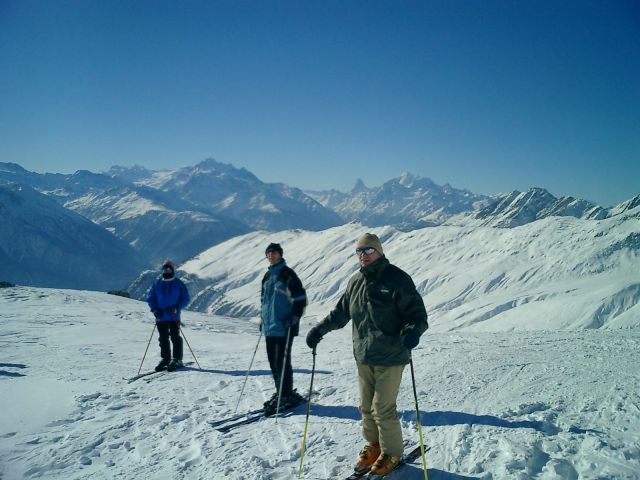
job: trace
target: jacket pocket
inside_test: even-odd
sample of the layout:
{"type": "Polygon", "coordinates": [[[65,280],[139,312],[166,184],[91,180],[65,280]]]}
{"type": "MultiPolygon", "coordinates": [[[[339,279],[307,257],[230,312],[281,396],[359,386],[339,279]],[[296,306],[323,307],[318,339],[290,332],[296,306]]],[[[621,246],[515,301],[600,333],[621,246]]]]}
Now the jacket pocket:
{"type": "Polygon", "coordinates": [[[391,295],[381,296],[383,295],[378,295],[374,296],[370,295],[367,304],[367,308],[369,316],[375,327],[384,334],[390,336],[395,336],[399,334],[400,330],[398,326],[400,322],[399,323],[398,313],[391,295]]]}

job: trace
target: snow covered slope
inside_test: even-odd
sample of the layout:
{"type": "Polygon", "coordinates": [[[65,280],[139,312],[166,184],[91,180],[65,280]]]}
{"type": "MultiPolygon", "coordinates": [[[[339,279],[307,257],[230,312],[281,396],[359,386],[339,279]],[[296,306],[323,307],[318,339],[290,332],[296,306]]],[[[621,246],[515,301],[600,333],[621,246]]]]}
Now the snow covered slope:
{"type": "MultiPolygon", "coordinates": [[[[613,217],[601,220],[584,220],[571,217],[550,217],[515,228],[445,226],[402,232],[389,227],[371,229],[357,224],[350,224],[320,232],[288,231],[276,233],[257,232],[229,240],[204,252],[180,267],[192,291],[192,309],[234,316],[258,315],[260,281],[268,265],[263,254],[266,245],[272,241],[279,242],[284,246],[284,256],[303,281],[311,301],[306,314],[320,318],[336,303],[350,276],[357,268],[357,259],[353,253],[355,240],[368,229],[382,237],[385,252],[390,261],[411,274],[428,308],[433,328],[439,331],[466,329],[517,330],[608,328],[640,327],[640,238],[640,204],[613,217]]],[[[157,272],[140,277],[131,289],[134,295],[143,298],[157,272]]]]}
{"type": "Polygon", "coordinates": [[[123,289],[144,266],[131,246],[87,219],[61,206],[51,198],[25,186],[0,180],[0,216],[2,223],[0,230],[0,263],[2,267],[0,280],[29,285],[104,290],[123,289]]]}
{"type": "Polygon", "coordinates": [[[132,185],[103,191],[91,191],[82,196],[66,202],[65,207],[84,215],[124,240],[134,247],[149,265],[158,265],[166,258],[170,258],[179,263],[192,257],[203,250],[232,237],[248,232],[249,228],[234,219],[193,210],[197,207],[170,194],[149,188],[132,185]]]}
{"type": "MultiPolygon", "coordinates": [[[[289,480],[297,476],[306,409],[302,408],[277,422],[272,418],[222,435],[207,424],[232,413],[238,400],[245,372],[259,337],[254,323],[186,311],[183,330],[203,369],[191,368],[171,374],[164,373],[128,384],[124,378],[136,374],[154,324],[144,303],[93,292],[18,287],[0,290],[0,479],[5,480],[30,479],[73,480],[149,479],[154,480],[289,480]]],[[[640,332],[636,330],[600,330],[573,331],[465,332],[427,332],[414,354],[420,417],[429,450],[426,457],[430,480],[526,480],[610,480],[637,479],[640,471],[640,379],[636,373],[640,360],[640,332]]],[[[329,334],[318,346],[314,391],[302,479],[340,479],[347,475],[363,442],[359,432],[358,394],[349,327],[329,334]]],[[[262,342],[240,403],[240,412],[259,406],[275,390],[262,342]]],[[[419,442],[410,373],[406,370],[397,403],[405,441],[413,446],[419,442]]],[[[292,351],[295,386],[304,393],[309,389],[312,357],[302,339],[295,340],[292,351]]],[[[423,480],[419,461],[389,477],[393,480],[423,480]]],[[[150,370],[158,359],[157,334],[153,338],[143,370],[150,370]]],[[[312,319],[303,319],[303,334],[312,319]]]]}

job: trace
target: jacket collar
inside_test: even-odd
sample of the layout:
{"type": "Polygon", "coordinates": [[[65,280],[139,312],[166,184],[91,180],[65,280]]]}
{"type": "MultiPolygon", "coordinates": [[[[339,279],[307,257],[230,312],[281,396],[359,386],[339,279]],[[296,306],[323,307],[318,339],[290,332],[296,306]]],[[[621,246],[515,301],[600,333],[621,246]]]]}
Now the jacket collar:
{"type": "Polygon", "coordinates": [[[383,256],[377,260],[369,265],[365,267],[360,267],[360,272],[367,278],[374,278],[379,276],[387,267],[390,263],[386,257],[383,256]]]}
{"type": "Polygon", "coordinates": [[[284,257],[281,261],[274,265],[269,265],[268,269],[272,274],[276,274],[280,272],[280,271],[286,264],[284,257]]]}

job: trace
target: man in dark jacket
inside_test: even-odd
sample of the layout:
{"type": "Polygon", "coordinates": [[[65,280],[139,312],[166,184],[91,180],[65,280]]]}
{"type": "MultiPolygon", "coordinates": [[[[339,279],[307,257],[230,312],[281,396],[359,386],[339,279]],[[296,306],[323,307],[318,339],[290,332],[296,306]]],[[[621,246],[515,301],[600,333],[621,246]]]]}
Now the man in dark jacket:
{"type": "Polygon", "coordinates": [[[283,256],[283,249],[278,243],[272,243],[265,249],[265,254],[270,265],[262,280],[261,299],[261,328],[266,340],[267,354],[276,388],[276,392],[265,404],[265,412],[275,414],[279,399],[281,406],[287,407],[299,403],[302,397],[293,390],[293,373],[291,363],[291,348],[294,336],[298,335],[299,329],[299,322],[307,302],[306,292],[294,270],[287,266],[283,256]]]}
{"type": "Polygon", "coordinates": [[[171,260],[166,260],[162,266],[162,277],[155,282],[149,292],[147,300],[149,306],[156,319],[156,323],[159,334],[159,341],[162,359],[155,369],[157,371],[165,370],[172,371],[183,366],[183,346],[180,334],[180,311],[189,303],[190,297],[187,288],[181,280],[175,277],[175,266],[171,260]],[[169,343],[169,337],[173,346],[173,360],[171,353],[171,347],[169,343]]]}
{"type": "Polygon", "coordinates": [[[409,275],[389,262],[383,253],[382,245],[376,235],[366,233],[357,240],[356,250],[361,268],[350,279],[344,292],[335,308],[317,325],[309,331],[306,340],[310,348],[315,348],[324,335],[332,330],[342,328],[351,320],[353,327],[353,348],[358,370],[363,436],[368,443],[359,454],[356,470],[371,469],[371,474],[384,475],[397,466],[403,452],[403,439],[397,412],[396,403],[404,367],[410,360],[411,350],[417,346],[421,335],[428,327],[426,310],[422,299],[409,275]]]}

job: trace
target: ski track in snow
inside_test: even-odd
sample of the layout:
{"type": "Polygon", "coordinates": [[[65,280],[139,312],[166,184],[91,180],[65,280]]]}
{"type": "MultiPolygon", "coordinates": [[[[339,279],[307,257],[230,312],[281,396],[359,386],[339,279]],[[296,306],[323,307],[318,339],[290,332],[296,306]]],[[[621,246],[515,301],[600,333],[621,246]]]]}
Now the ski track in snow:
{"type": "MultiPolygon", "coordinates": [[[[179,372],[153,375],[128,384],[125,379],[136,374],[153,324],[144,303],[98,293],[34,288],[0,289],[0,407],[4,415],[0,431],[0,479],[243,479],[280,480],[297,478],[306,408],[277,421],[268,419],[221,434],[206,423],[232,414],[259,334],[251,322],[187,312],[183,329],[204,371],[191,367],[179,372]]],[[[424,439],[431,449],[426,456],[430,480],[492,479],[640,479],[640,333],[636,330],[588,330],[578,331],[426,333],[414,355],[424,439]]],[[[319,345],[314,390],[317,394],[312,406],[302,479],[340,479],[347,475],[363,442],[359,432],[358,393],[349,327],[327,335],[319,345]]],[[[240,405],[241,411],[257,408],[274,390],[262,341],[240,405]]],[[[407,367],[398,404],[406,444],[416,445],[418,436],[410,373],[407,367]]],[[[293,344],[294,385],[302,392],[308,391],[312,357],[301,336],[293,344]]],[[[391,475],[389,479],[424,479],[420,460],[391,475]]],[[[152,370],[158,358],[157,333],[152,342],[142,371],[152,370]]],[[[192,356],[185,342],[185,361],[192,356]]]]}

